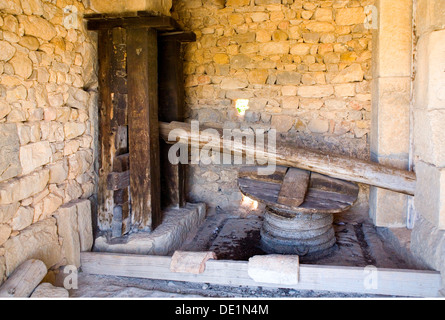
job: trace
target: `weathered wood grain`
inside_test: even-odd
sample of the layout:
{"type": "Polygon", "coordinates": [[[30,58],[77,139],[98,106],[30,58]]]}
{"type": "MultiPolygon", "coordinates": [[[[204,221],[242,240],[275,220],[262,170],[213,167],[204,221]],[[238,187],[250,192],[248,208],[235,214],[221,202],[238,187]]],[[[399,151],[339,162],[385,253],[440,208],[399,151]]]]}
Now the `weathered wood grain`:
{"type": "MultiPolygon", "coordinates": [[[[159,84],[159,120],[167,122],[176,121],[184,121],[184,90],[183,63],[181,57],[181,42],[177,40],[175,36],[163,36],[158,40],[159,52],[159,76],[158,80],[159,84]]],[[[185,187],[185,172],[186,168],[181,164],[173,164],[169,161],[168,156],[170,146],[161,139],[160,146],[161,170],[161,188],[162,192],[161,199],[161,205],[165,208],[171,206],[182,207],[186,204],[185,187]]]]}
{"type": "Polygon", "coordinates": [[[287,288],[297,290],[311,290],[398,296],[407,297],[437,297],[441,286],[441,277],[439,272],[411,270],[398,270],[394,269],[329,266],[304,265],[300,264],[299,283],[291,285],[254,282],[248,274],[248,262],[238,261],[226,261],[210,260],[206,262],[206,270],[201,274],[193,274],[175,273],[170,271],[171,257],[157,256],[145,256],[98,253],[85,253],[81,254],[82,269],[85,274],[92,274],[155,279],[201,283],[207,283],[234,286],[244,286],[282,288],[287,288]]]}
{"type": "Polygon", "coordinates": [[[112,214],[114,206],[113,199],[113,191],[108,190],[107,182],[108,176],[113,170],[113,163],[116,152],[116,146],[115,141],[117,129],[116,123],[112,121],[113,117],[113,98],[112,85],[113,71],[112,64],[114,52],[113,47],[113,35],[112,30],[100,30],[98,34],[99,78],[99,85],[100,89],[99,100],[99,111],[100,115],[99,120],[99,168],[98,195],[98,224],[101,229],[110,229],[112,221],[112,214]]]}
{"type": "Polygon", "coordinates": [[[131,205],[132,211],[132,223],[135,229],[153,231],[162,221],[162,216],[160,202],[160,168],[158,112],[158,57],[157,34],[156,30],[148,28],[132,28],[127,30],[128,98],[129,136],[131,205]]]}
{"type": "Polygon", "coordinates": [[[24,262],[17,268],[0,288],[0,298],[22,298],[29,297],[35,289],[47,274],[47,267],[43,262],[39,260],[32,259],[24,262]]]}
{"type": "Polygon", "coordinates": [[[289,168],[285,176],[281,186],[281,189],[278,195],[278,203],[292,207],[298,207],[304,202],[306,194],[308,189],[310,177],[310,171],[302,170],[294,168],[289,168]]]}
{"type": "MultiPolygon", "coordinates": [[[[315,172],[339,179],[353,182],[366,184],[393,191],[410,195],[414,195],[416,183],[416,173],[385,166],[373,162],[357,159],[353,159],[339,155],[326,154],[309,149],[297,148],[289,143],[278,141],[275,152],[266,150],[261,153],[256,153],[257,159],[266,162],[271,159],[275,159],[277,165],[300,168],[301,169],[315,172]]],[[[169,132],[174,129],[180,129],[184,130],[184,136],[178,137],[178,140],[182,138],[188,140],[189,145],[193,143],[202,148],[211,138],[214,141],[220,141],[220,152],[224,152],[226,148],[223,148],[223,139],[219,135],[215,136],[207,132],[202,131],[198,134],[192,134],[190,125],[185,123],[171,122],[173,123],[161,123],[160,128],[161,136],[164,140],[168,140],[169,132]]],[[[246,145],[242,143],[233,143],[230,149],[231,153],[238,152],[244,154],[253,152],[253,150],[247,150],[246,145]]],[[[175,144],[177,141],[170,141],[169,143],[175,144]]]]}

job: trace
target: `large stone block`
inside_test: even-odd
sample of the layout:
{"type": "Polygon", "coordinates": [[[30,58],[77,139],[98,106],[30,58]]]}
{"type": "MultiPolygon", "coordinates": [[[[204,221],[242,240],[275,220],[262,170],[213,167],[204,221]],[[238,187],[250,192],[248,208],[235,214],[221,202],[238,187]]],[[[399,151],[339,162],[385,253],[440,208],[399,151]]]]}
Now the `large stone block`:
{"type": "Polygon", "coordinates": [[[273,115],[272,118],[271,123],[271,127],[279,132],[288,132],[293,126],[295,122],[295,118],[288,115],[273,115]]]}
{"type": "Polygon", "coordinates": [[[27,174],[33,171],[37,168],[44,165],[49,163],[51,159],[52,155],[52,151],[50,145],[48,141],[44,141],[30,144],[20,147],[20,160],[22,168],[22,174],[27,174]]]}
{"type": "Polygon", "coordinates": [[[15,203],[22,200],[26,199],[42,191],[46,186],[48,182],[49,178],[49,169],[43,169],[33,173],[19,178],[15,178],[11,180],[4,182],[0,184],[0,205],[5,205],[15,203]]]}
{"type": "Polygon", "coordinates": [[[445,110],[436,110],[432,111],[422,110],[414,110],[414,153],[417,158],[424,161],[439,167],[445,167],[445,136],[443,133],[443,129],[445,121],[445,110]]]}
{"type": "Polygon", "coordinates": [[[20,24],[22,24],[24,28],[25,35],[33,36],[44,40],[49,41],[53,39],[57,34],[55,27],[50,22],[43,18],[31,15],[32,16],[26,16],[24,15],[19,17],[20,24]]]}
{"type": "Polygon", "coordinates": [[[62,244],[62,253],[68,265],[75,265],[76,267],[80,267],[80,242],[78,230],[77,212],[77,208],[76,203],[72,202],[59,208],[57,212],[53,215],[57,222],[57,228],[59,237],[62,244]]]}
{"type": "Polygon", "coordinates": [[[414,202],[416,211],[436,227],[442,230],[445,230],[445,169],[440,169],[432,165],[420,161],[416,163],[416,169],[417,181],[414,202]]]}
{"type": "Polygon", "coordinates": [[[445,30],[441,30],[425,34],[420,37],[417,46],[417,72],[415,81],[414,102],[415,109],[426,109],[430,110],[441,109],[445,109],[445,73],[442,71],[445,70],[445,62],[443,58],[445,55],[445,30]]]}
{"type": "Polygon", "coordinates": [[[352,65],[348,67],[343,70],[336,76],[332,79],[331,83],[338,84],[342,83],[359,82],[363,81],[364,73],[360,64],[353,64],[352,65]]]}
{"type": "Polygon", "coordinates": [[[435,30],[443,29],[445,26],[445,2],[441,0],[417,0],[416,17],[416,31],[421,35],[428,32],[435,30]]]}
{"type": "Polygon", "coordinates": [[[393,155],[405,158],[409,152],[410,130],[410,102],[411,78],[378,78],[373,80],[373,98],[372,96],[373,109],[371,127],[371,152],[376,156],[386,156],[393,155]]]}
{"type": "MultiPolygon", "coordinates": [[[[407,170],[410,147],[410,103],[411,77],[389,77],[387,78],[374,78],[373,83],[372,98],[373,108],[371,126],[371,154],[372,160],[382,164],[407,170]]],[[[371,188],[370,195],[370,215],[376,225],[382,227],[406,227],[407,206],[408,196],[377,188],[371,188]]]]}
{"type": "Polygon", "coordinates": [[[363,24],[365,21],[366,15],[365,17],[364,8],[362,7],[354,7],[352,8],[345,8],[337,9],[335,12],[335,22],[339,25],[343,26],[344,25],[352,25],[363,24]]]}
{"type": "Polygon", "coordinates": [[[300,73],[288,71],[284,71],[282,72],[278,72],[277,75],[277,84],[282,85],[296,85],[300,84],[302,76],[300,73]]]}
{"type": "Polygon", "coordinates": [[[0,224],[4,223],[8,223],[12,220],[18,209],[20,205],[19,201],[15,203],[6,205],[0,205],[0,224]]]}
{"type": "Polygon", "coordinates": [[[77,211],[78,227],[79,236],[80,244],[80,248],[81,252],[91,251],[93,245],[93,241],[92,218],[91,204],[90,200],[86,199],[84,200],[80,200],[76,202],[77,211]]]}
{"type": "Polygon", "coordinates": [[[406,227],[406,217],[408,196],[379,188],[371,188],[369,201],[370,203],[370,216],[375,226],[382,227],[396,228],[401,227],[406,227]]]}
{"type": "Polygon", "coordinates": [[[407,76],[411,76],[412,62],[412,24],[413,0],[401,0],[397,1],[389,0],[378,0],[376,3],[379,21],[379,28],[373,32],[373,77],[407,76]]]}
{"type": "Polygon", "coordinates": [[[290,46],[288,42],[271,42],[269,43],[265,43],[260,45],[260,54],[264,56],[273,55],[283,55],[288,54],[290,50],[290,46]]]}
{"type": "Polygon", "coordinates": [[[6,41],[2,41],[4,40],[0,41],[0,60],[5,61],[9,61],[14,55],[16,51],[16,48],[6,41]]]}
{"type": "Polygon", "coordinates": [[[16,236],[11,238],[4,244],[6,265],[6,275],[8,276],[23,262],[30,259],[37,259],[43,261],[48,269],[62,260],[61,252],[55,219],[50,218],[41,221],[34,224],[22,231],[16,236]]]}
{"type": "Polygon", "coordinates": [[[68,176],[68,172],[69,168],[68,167],[68,163],[67,159],[62,159],[56,163],[49,166],[48,167],[50,171],[50,175],[49,182],[51,184],[60,184],[64,182],[66,180],[68,176]]]}
{"type": "Polygon", "coordinates": [[[86,126],[84,123],[76,122],[69,122],[64,124],[64,131],[65,137],[67,140],[75,138],[82,135],[85,131],[86,130],[86,126]]]}
{"type": "Polygon", "coordinates": [[[29,78],[31,76],[33,69],[32,61],[28,58],[28,54],[20,52],[16,52],[15,56],[8,62],[13,66],[15,74],[25,80],[29,78]]]}
{"type": "Polygon", "coordinates": [[[425,264],[434,270],[441,271],[444,285],[445,285],[445,259],[443,258],[445,255],[445,231],[441,230],[436,227],[426,219],[420,216],[414,226],[411,236],[411,252],[425,264]]]}
{"type": "Polygon", "coordinates": [[[0,246],[4,244],[9,238],[11,234],[12,230],[10,226],[6,224],[0,224],[0,246]]]}
{"type": "Polygon", "coordinates": [[[22,6],[23,10],[26,15],[33,15],[31,14],[38,15],[42,15],[45,13],[43,5],[43,2],[40,0],[27,0],[25,1],[21,1],[22,6]]]}
{"type": "Polygon", "coordinates": [[[300,86],[298,89],[298,96],[300,96],[306,98],[321,98],[330,96],[334,94],[334,89],[332,85],[318,85],[316,86],[300,86]]]}
{"type": "Polygon", "coordinates": [[[19,156],[20,144],[17,127],[15,124],[0,124],[0,181],[2,181],[16,176],[20,174],[22,169],[21,168],[20,160],[19,156]]]}
{"type": "Polygon", "coordinates": [[[33,222],[34,215],[34,211],[32,207],[20,207],[17,211],[12,221],[11,226],[14,231],[20,231],[26,228],[32,224],[33,222]]]}

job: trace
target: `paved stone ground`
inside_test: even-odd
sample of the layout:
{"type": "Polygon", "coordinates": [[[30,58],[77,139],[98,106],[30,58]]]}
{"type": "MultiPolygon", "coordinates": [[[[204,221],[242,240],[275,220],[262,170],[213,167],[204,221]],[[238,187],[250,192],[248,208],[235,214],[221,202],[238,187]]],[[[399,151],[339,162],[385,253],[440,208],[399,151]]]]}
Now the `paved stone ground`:
{"type": "MultiPolygon", "coordinates": [[[[81,298],[158,298],[165,299],[214,298],[317,298],[367,298],[376,296],[368,295],[349,294],[334,292],[300,291],[285,289],[269,289],[258,287],[228,287],[217,285],[116,277],[87,275],[80,273],[79,278],[79,289],[70,291],[70,297],[81,298]]],[[[384,268],[407,269],[416,269],[416,266],[403,259],[391,245],[387,244],[379,235],[376,229],[366,215],[366,210],[355,209],[335,217],[336,245],[327,256],[316,260],[309,258],[301,257],[301,263],[314,264],[364,267],[370,265],[384,268]]],[[[246,260],[252,256],[264,254],[259,245],[259,230],[261,226],[261,217],[257,215],[239,216],[217,210],[210,213],[204,223],[189,236],[181,249],[194,251],[213,250],[217,254],[219,259],[246,260]]]]}
{"type": "MultiPolygon", "coordinates": [[[[382,268],[409,269],[416,269],[415,265],[404,260],[392,246],[386,243],[381,237],[367,216],[365,209],[358,208],[335,216],[334,225],[337,240],[337,244],[326,254],[321,257],[300,257],[300,262],[308,264],[364,267],[371,265],[382,268]]],[[[215,252],[220,260],[242,260],[247,261],[251,256],[265,254],[261,249],[259,232],[261,227],[262,220],[261,216],[255,215],[244,217],[239,217],[216,210],[214,214],[209,215],[198,231],[188,239],[181,250],[196,251],[210,250],[215,252]]]]}

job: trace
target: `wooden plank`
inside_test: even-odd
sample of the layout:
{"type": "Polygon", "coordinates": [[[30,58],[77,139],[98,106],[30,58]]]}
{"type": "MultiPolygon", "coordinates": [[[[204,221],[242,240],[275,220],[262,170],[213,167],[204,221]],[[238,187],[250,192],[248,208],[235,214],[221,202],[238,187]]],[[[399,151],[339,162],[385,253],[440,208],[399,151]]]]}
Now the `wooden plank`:
{"type": "Polygon", "coordinates": [[[117,124],[112,122],[113,114],[112,71],[113,51],[113,39],[111,30],[104,30],[98,32],[99,80],[99,111],[100,115],[99,120],[99,166],[98,197],[98,225],[101,230],[107,230],[111,227],[112,219],[112,214],[114,206],[113,199],[113,192],[107,189],[107,175],[113,171],[113,161],[116,153],[115,144],[115,137],[117,129],[112,126],[117,124]]]}
{"type": "MultiPolygon", "coordinates": [[[[384,166],[373,162],[350,158],[345,156],[329,154],[324,154],[317,151],[306,149],[296,147],[290,143],[278,140],[275,152],[267,150],[256,154],[257,159],[266,162],[271,159],[275,159],[277,165],[300,168],[301,169],[315,172],[339,179],[353,182],[366,184],[385,189],[414,196],[416,184],[416,176],[414,172],[384,166]]],[[[227,148],[223,148],[223,139],[210,133],[201,131],[197,134],[192,134],[191,128],[190,124],[175,122],[170,123],[160,123],[160,132],[163,139],[167,142],[170,131],[176,129],[183,129],[186,136],[177,137],[178,142],[181,138],[190,145],[196,145],[202,147],[206,145],[206,141],[220,141],[220,153],[225,152],[227,148]]],[[[248,149],[244,143],[232,143],[229,150],[231,153],[238,152],[245,154],[252,154],[253,150],[248,149]]],[[[177,141],[169,141],[173,144],[177,141]]]]}
{"type": "Polygon", "coordinates": [[[130,184],[131,194],[132,224],[135,229],[152,231],[161,223],[162,219],[160,200],[160,169],[159,146],[158,105],[158,57],[157,34],[156,30],[147,28],[135,28],[127,30],[128,93],[129,139],[130,163],[130,184]]]}
{"type": "MultiPolygon", "coordinates": [[[[184,121],[184,107],[185,103],[184,98],[184,88],[183,65],[181,57],[181,42],[172,37],[161,37],[158,43],[159,47],[159,120],[168,122],[175,121],[184,121]]],[[[185,177],[186,169],[183,164],[173,164],[169,161],[168,156],[170,146],[162,140],[160,144],[161,172],[161,188],[162,192],[161,199],[161,204],[163,208],[171,206],[182,207],[186,205],[185,182],[185,177]]]]}
{"type": "Polygon", "coordinates": [[[287,170],[288,172],[288,167],[281,166],[277,166],[275,171],[273,174],[269,175],[259,175],[258,172],[258,167],[254,166],[244,166],[239,169],[238,176],[240,178],[248,178],[256,180],[261,181],[267,182],[282,183],[286,174],[287,170]]]}
{"type": "Polygon", "coordinates": [[[29,297],[35,289],[47,274],[47,270],[46,266],[43,262],[39,260],[32,259],[26,261],[16,268],[12,274],[0,288],[0,298],[22,298],[29,297]]]}
{"type": "Polygon", "coordinates": [[[238,261],[223,261],[211,260],[207,261],[205,271],[201,274],[178,274],[170,271],[171,257],[157,256],[145,256],[86,252],[81,254],[82,269],[84,273],[90,274],[142,278],[215,284],[233,286],[244,286],[282,288],[287,288],[297,290],[310,290],[397,296],[406,297],[437,297],[441,286],[441,277],[439,272],[427,271],[385,269],[370,267],[365,268],[351,267],[304,265],[300,265],[300,272],[299,283],[294,285],[263,283],[256,282],[248,276],[248,262],[238,261]]]}
{"type": "Polygon", "coordinates": [[[292,207],[298,207],[304,202],[307,190],[308,190],[310,175],[311,175],[309,171],[293,168],[289,168],[289,169],[284,178],[278,197],[278,203],[292,207]]]}
{"type": "Polygon", "coordinates": [[[115,191],[127,188],[130,186],[130,171],[126,171],[124,172],[113,172],[108,175],[107,184],[108,191],[109,190],[115,191]]]}
{"type": "Polygon", "coordinates": [[[87,30],[99,30],[110,29],[114,28],[119,27],[127,29],[136,28],[150,28],[168,31],[181,30],[179,25],[173,18],[165,16],[127,16],[117,17],[110,16],[103,18],[93,18],[87,19],[87,30]]]}
{"type": "MultiPolygon", "coordinates": [[[[305,200],[299,207],[292,207],[292,211],[300,213],[304,213],[308,214],[313,213],[338,213],[347,210],[355,203],[358,193],[358,187],[350,194],[345,194],[321,190],[314,188],[309,188],[306,193],[305,200]]],[[[281,184],[261,181],[245,178],[239,178],[238,183],[241,193],[252,199],[263,203],[270,207],[275,208],[278,210],[289,210],[289,206],[279,203],[278,200],[279,193],[281,189],[281,184]]]]}
{"type": "Polygon", "coordinates": [[[177,31],[175,32],[167,32],[160,34],[161,41],[170,41],[183,42],[181,43],[188,42],[195,42],[196,40],[196,35],[194,32],[182,31],[177,31]]]}

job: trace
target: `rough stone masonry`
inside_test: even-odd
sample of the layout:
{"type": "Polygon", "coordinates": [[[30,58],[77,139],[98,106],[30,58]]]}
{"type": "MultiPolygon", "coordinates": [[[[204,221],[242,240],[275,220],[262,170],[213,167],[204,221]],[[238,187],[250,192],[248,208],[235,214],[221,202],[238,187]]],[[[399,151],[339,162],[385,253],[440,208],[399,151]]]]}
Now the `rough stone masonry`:
{"type": "MultiPolygon", "coordinates": [[[[372,38],[371,31],[365,28],[365,7],[375,2],[370,0],[303,1],[299,0],[211,0],[179,0],[174,2],[172,15],[186,29],[196,33],[198,42],[189,44],[185,50],[185,74],[186,98],[188,117],[207,125],[251,130],[260,127],[265,129],[276,128],[281,138],[294,142],[296,146],[304,146],[366,159],[370,156],[368,139],[371,121],[371,62],[372,38]],[[240,98],[249,100],[249,109],[244,116],[239,116],[233,102],[240,98]]],[[[191,199],[226,208],[239,206],[241,196],[236,185],[236,170],[231,166],[190,166],[189,195],[191,199]]]]}
{"type": "Polygon", "coordinates": [[[94,156],[95,128],[97,121],[97,82],[96,67],[97,61],[94,34],[87,33],[82,22],[82,15],[85,10],[83,1],[0,0],[0,223],[0,283],[19,265],[27,259],[33,258],[43,260],[48,267],[64,264],[80,265],[79,251],[90,250],[92,243],[91,203],[89,199],[95,192],[94,156]]]}

